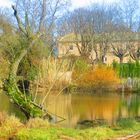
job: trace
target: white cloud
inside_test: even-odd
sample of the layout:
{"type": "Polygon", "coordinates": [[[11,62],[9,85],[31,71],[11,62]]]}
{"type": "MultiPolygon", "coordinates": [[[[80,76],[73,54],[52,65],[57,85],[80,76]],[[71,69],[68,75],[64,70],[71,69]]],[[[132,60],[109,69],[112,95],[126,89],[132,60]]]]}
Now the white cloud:
{"type": "Polygon", "coordinates": [[[0,7],[5,7],[10,8],[12,3],[10,0],[0,0],[0,7]]]}
{"type": "Polygon", "coordinates": [[[72,7],[75,8],[81,7],[88,6],[90,2],[90,0],[71,0],[72,2],[72,7]]]}

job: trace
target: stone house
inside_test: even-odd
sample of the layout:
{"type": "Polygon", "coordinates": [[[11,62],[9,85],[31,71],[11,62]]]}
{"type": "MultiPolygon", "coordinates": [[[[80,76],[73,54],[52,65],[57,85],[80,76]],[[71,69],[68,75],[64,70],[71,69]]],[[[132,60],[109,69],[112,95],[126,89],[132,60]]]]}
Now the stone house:
{"type": "MultiPolygon", "coordinates": [[[[76,44],[78,41],[75,36],[74,33],[69,33],[71,34],[68,34],[60,38],[58,42],[58,57],[60,58],[71,55],[77,56],[81,56],[80,55],[78,48],[76,44]]],[[[114,61],[114,60],[118,62],[120,61],[119,58],[114,55],[113,52],[111,45],[110,46],[105,56],[103,61],[105,62],[103,63],[110,64],[114,61]]],[[[93,50],[92,50],[89,56],[89,60],[90,59],[94,60],[96,57],[95,51],[93,50]]],[[[131,61],[131,56],[130,58],[129,54],[128,52],[128,56],[124,57],[123,62],[123,63],[127,63],[130,59],[131,61]]],[[[112,43],[117,46],[119,44],[115,42],[116,43],[112,43]]],[[[81,46],[80,42],[79,45],[80,46],[81,46]]],[[[97,46],[100,44],[96,44],[97,46]]],[[[100,52],[99,48],[98,51],[99,52],[100,52]]],[[[123,48],[123,45],[122,46],[123,48]]]]}

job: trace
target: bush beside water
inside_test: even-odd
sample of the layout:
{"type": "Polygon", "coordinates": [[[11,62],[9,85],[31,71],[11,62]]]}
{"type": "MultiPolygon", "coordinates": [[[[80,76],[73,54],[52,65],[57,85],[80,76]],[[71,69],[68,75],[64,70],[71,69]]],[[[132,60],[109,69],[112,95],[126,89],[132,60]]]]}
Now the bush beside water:
{"type": "Polygon", "coordinates": [[[112,67],[104,65],[99,65],[93,68],[94,67],[88,67],[88,69],[87,69],[83,71],[83,70],[79,72],[79,70],[75,69],[74,73],[73,74],[73,78],[76,83],[78,87],[82,87],[96,90],[101,89],[106,89],[108,90],[112,88],[120,82],[119,78],[116,73],[114,69],[112,67]]]}

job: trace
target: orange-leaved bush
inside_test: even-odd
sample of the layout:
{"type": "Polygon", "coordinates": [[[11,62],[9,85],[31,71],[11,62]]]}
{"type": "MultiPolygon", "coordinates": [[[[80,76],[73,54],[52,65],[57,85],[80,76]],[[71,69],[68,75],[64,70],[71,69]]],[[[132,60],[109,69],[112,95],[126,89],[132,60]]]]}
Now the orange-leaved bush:
{"type": "Polygon", "coordinates": [[[79,78],[78,80],[78,74],[76,72],[73,74],[77,75],[72,77],[76,78],[75,77],[77,78],[77,80],[75,79],[75,80],[78,85],[78,86],[83,87],[92,87],[96,89],[98,88],[102,89],[100,88],[108,88],[112,87],[117,84],[119,83],[119,79],[116,73],[112,68],[112,67],[107,66],[103,65],[98,65],[100,66],[96,66],[96,68],[91,68],[87,71],[86,71],[81,75],[80,73],[79,78]]]}

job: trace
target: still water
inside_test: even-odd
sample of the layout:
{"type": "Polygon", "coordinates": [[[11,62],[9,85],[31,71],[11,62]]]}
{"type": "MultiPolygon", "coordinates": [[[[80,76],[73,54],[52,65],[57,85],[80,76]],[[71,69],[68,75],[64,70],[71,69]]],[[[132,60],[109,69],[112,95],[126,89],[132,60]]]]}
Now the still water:
{"type": "MultiPolygon", "coordinates": [[[[140,96],[135,94],[121,95],[115,94],[117,93],[109,94],[105,94],[101,93],[99,94],[92,94],[94,95],[88,94],[83,94],[85,95],[77,94],[61,94],[61,95],[57,97],[54,95],[50,95],[46,102],[46,106],[48,109],[48,111],[52,113],[57,115],[57,117],[54,117],[55,121],[60,121],[64,118],[65,120],[59,123],[60,124],[65,127],[76,127],[79,121],[80,122],[86,120],[105,120],[109,123],[114,123],[117,119],[122,118],[131,118],[140,117],[140,96]]],[[[24,116],[21,113],[14,105],[10,103],[6,95],[2,92],[0,94],[0,111],[5,111],[9,113],[10,114],[14,114],[24,120],[24,116]]]]}

